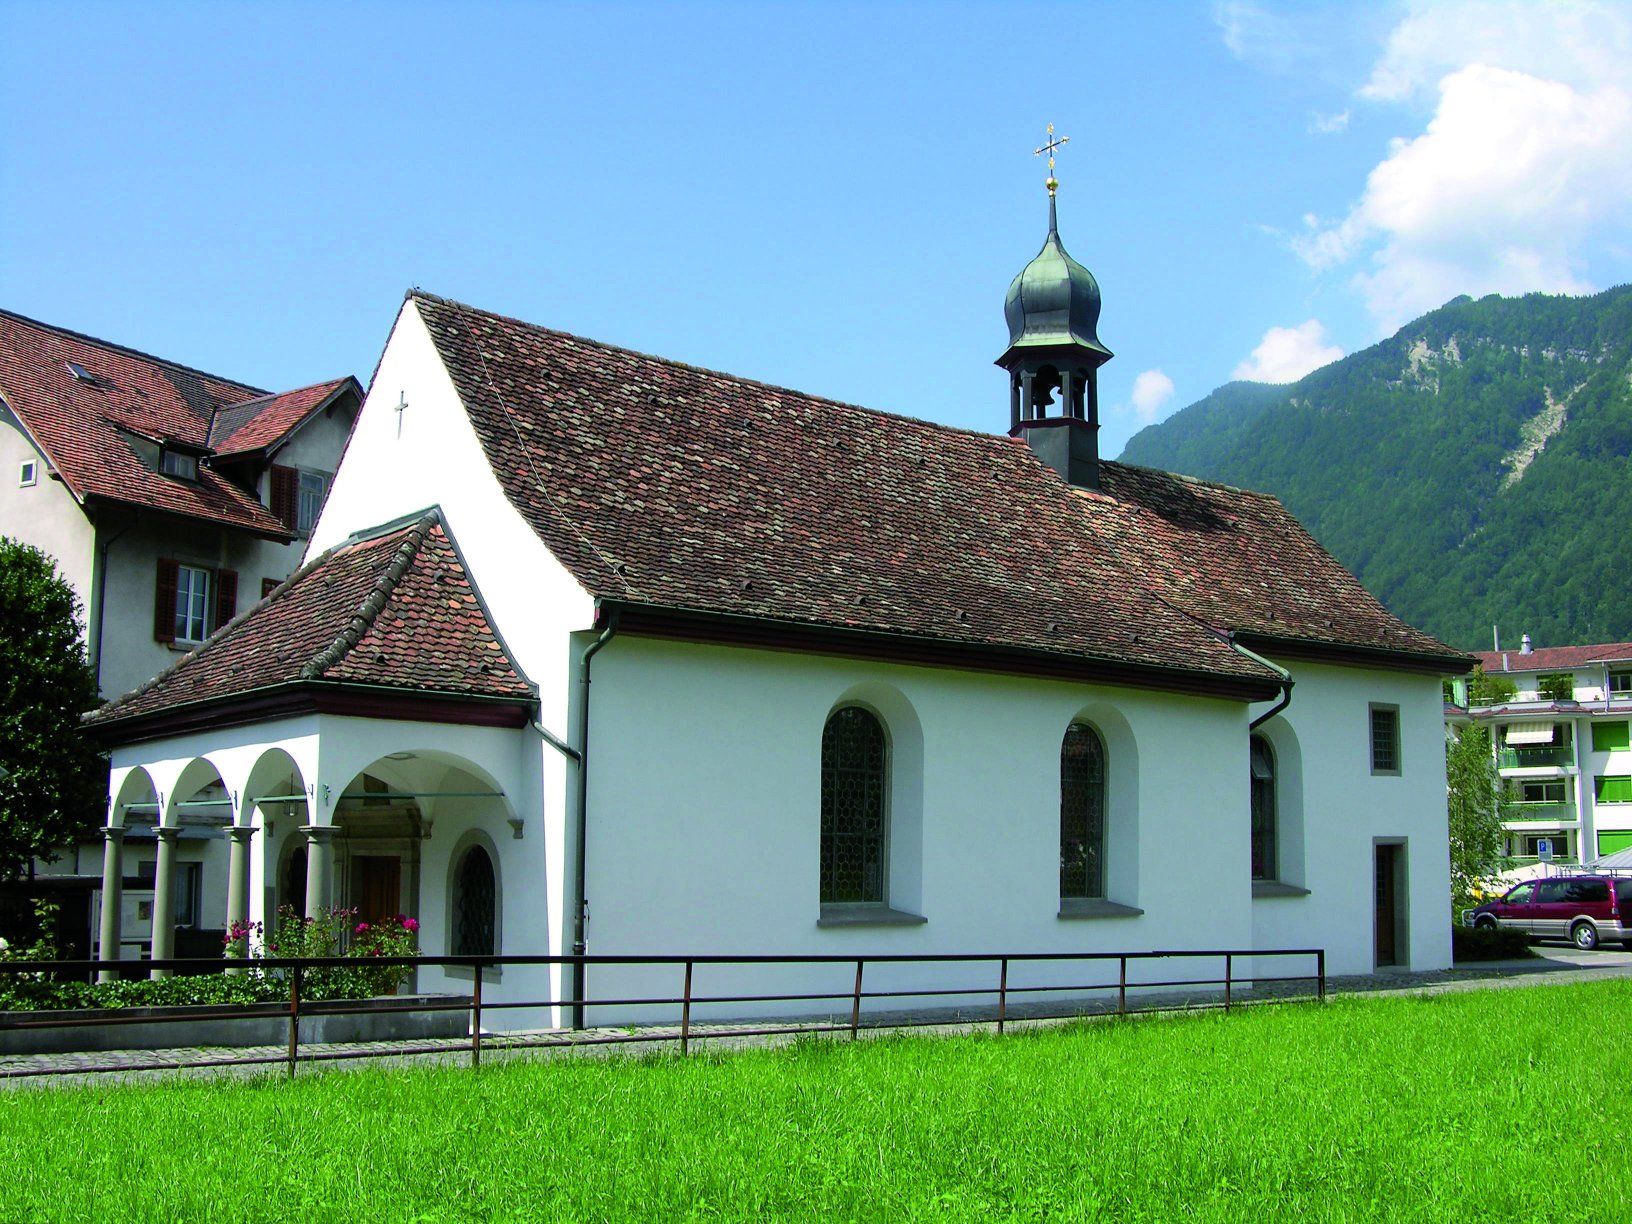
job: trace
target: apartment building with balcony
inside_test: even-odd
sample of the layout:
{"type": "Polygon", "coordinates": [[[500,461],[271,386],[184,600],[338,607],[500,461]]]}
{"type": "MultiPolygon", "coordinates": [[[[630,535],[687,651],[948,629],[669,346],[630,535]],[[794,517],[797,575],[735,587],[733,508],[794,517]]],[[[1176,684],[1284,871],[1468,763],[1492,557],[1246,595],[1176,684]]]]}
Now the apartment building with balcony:
{"type": "Polygon", "coordinates": [[[1555,862],[1591,864],[1601,857],[1632,846],[1632,642],[1537,648],[1525,634],[1519,649],[1483,652],[1478,656],[1484,675],[1512,683],[1513,695],[1483,693],[1476,679],[1455,679],[1446,716],[1451,723],[1481,722],[1490,727],[1499,773],[1513,805],[1505,850],[1518,863],[1535,862],[1547,848],[1555,862]]]}

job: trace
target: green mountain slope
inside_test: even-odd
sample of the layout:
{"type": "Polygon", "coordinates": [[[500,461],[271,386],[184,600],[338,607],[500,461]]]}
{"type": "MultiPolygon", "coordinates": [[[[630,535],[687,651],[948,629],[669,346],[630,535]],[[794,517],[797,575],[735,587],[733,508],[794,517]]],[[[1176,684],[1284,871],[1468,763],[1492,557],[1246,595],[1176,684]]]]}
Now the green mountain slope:
{"type": "Polygon", "coordinates": [[[1460,298],[1402,328],[1395,336],[1284,386],[1233,382],[1137,435],[1126,445],[1123,460],[1272,492],[1397,615],[1460,648],[1488,648],[1492,623],[1512,640],[1527,630],[1539,645],[1632,639],[1632,352],[1632,285],[1586,297],[1460,298]]]}

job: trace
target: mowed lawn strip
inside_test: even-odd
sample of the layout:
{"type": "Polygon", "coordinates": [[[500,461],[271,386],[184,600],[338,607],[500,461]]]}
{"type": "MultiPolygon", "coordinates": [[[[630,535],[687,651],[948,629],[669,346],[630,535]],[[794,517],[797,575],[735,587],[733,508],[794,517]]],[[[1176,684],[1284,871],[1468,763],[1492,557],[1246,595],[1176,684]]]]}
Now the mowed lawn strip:
{"type": "Polygon", "coordinates": [[[680,1058],[578,1058],[483,1067],[303,1072],[297,1080],[171,1082],[0,1092],[0,1218],[69,1220],[854,1219],[1226,1219],[1605,1220],[1632,1220],[1632,1064],[1615,1049],[1632,1024],[1632,982],[1610,982],[1094,1022],[1012,1035],[805,1042],[791,1048],[680,1058]]]}

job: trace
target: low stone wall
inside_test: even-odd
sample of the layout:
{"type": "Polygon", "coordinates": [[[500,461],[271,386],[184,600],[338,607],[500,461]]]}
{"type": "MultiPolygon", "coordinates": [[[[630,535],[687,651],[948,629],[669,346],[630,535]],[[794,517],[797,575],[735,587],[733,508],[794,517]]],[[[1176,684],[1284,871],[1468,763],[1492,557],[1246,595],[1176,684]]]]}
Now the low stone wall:
{"type": "MultiPolygon", "coordinates": [[[[288,1005],[281,1002],[215,1009],[208,1018],[183,1018],[198,1008],[160,1007],[51,1012],[0,1012],[0,1055],[147,1050],[203,1046],[238,1047],[286,1044],[288,1037],[288,1005]],[[74,1021],[71,1027],[14,1029],[8,1025],[51,1017],[74,1021]],[[143,1023],[127,1023],[137,1017],[143,1023]]],[[[303,1006],[299,1021],[300,1043],[402,1041],[466,1037],[470,1032],[469,996],[415,995],[351,1001],[317,1002],[303,1006]],[[394,1009],[417,1004],[437,1005],[448,1010],[413,1012],[394,1009]],[[326,1014],[329,1008],[347,1008],[347,1014],[326,1014]]]]}

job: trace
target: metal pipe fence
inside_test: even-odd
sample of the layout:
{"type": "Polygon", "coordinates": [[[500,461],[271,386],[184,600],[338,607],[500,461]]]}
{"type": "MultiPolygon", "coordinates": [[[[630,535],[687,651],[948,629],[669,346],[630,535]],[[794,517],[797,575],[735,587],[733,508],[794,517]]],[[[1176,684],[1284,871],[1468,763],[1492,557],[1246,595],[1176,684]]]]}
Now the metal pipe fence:
{"type": "Polygon", "coordinates": [[[46,1010],[0,1012],[0,1033],[252,1019],[287,1016],[287,1043],[282,1053],[215,1054],[185,1061],[117,1062],[62,1066],[7,1065],[8,1056],[0,1056],[0,1080],[55,1075],[283,1064],[290,1078],[300,1063],[459,1052],[450,1039],[382,1041],[347,1049],[301,1049],[300,1019],[351,1015],[469,1013],[469,1066],[480,1067],[483,1049],[528,1050],[653,1043],[674,1043],[685,1056],[694,1040],[841,1033],[855,1041],[863,1031],[955,1024],[991,1024],[1000,1035],[1016,1022],[1102,1014],[1128,1015],[1196,1008],[1232,1009],[1243,1005],[1235,993],[1244,980],[1255,987],[1284,983],[1308,985],[1313,994],[1273,993],[1251,1004],[1327,998],[1324,949],[1211,949],[1132,952],[1058,952],[828,955],[534,955],[293,958],[29,961],[0,961],[0,982],[27,974],[87,982],[101,969],[218,972],[249,969],[274,976],[287,985],[287,1001],[141,1008],[139,1012],[46,1010]],[[573,998],[569,992],[535,999],[484,999],[484,977],[505,967],[671,967],[679,978],[680,994],[573,998]],[[462,969],[472,974],[470,995],[391,1002],[391,995],[370,999],[313,999],[303,988],[311,971],[391,967],[462,969]],[[821,965],[854,968],[850,990],[770,993],[698,993],[694,988],[697,970],[705,966],[776,967],[821,965]],[[568,1011],[581,1005],[587,1009],[651,1007],[678,1010],[679,1022],[627,1029],[554,1029],[485,1034],[481,1022],[489,1012],[512,1010],[568,1011]],[[995,982],[929,988],[863,989],[868,967],[986,965],[995,982]],[[849,1018],[745,1019],[696,1028],[692,1012],[701,1007],[780,1005],[794,1003],[829,1004],[849,1018]],[[1117,963],[1117,980],[1015,985],[1010,970],[1028,964],[1085,965],[1117,963]],[[864,1003],[892,1000],[915,1002],[983,998],[992,1015],[886,1014],[864,1017],[864,1003]],[[1078,1008],[1015,1017],[1011,1006],[1020,999],[1063,995],[1086,997],[1115,991],[1115,1010],[1087,1013],[1078,1008]],[[1219,961],[1222,976],[1129,977],[1129,966],[1219,961]],[[1218,987],[1220,1000],[1141,1005],[1129,993],[1218,987]],[[1254,969],[1243,980],[1237,962],[1303,957],[1314,972],[1268,976],[1254,969]]]}

